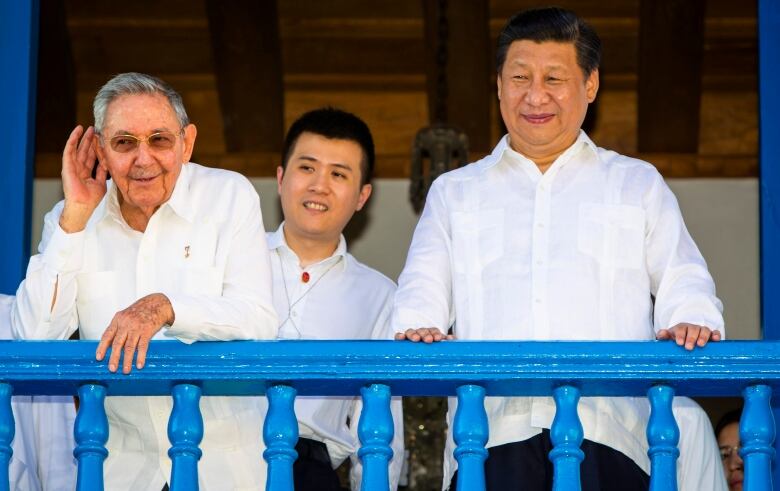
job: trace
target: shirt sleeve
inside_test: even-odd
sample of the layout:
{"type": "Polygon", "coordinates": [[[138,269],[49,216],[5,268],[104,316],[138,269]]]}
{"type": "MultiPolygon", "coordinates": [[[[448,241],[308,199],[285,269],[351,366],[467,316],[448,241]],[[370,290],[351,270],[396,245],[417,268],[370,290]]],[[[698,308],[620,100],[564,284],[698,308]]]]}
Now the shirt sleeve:
{"type": "Polygon", "coordinates": [[[41,243],[38,248],[39,252],[30,259],[25,277],[17,291],[11,317],[12,335],[18,339],[66,339],[79,327],[76,306],[76,276],[83,266],[85,231],[69,234],[59,227],[59,219],[64,206],[64,201],[59,203],[45,216],[41,243]]]}
{"type": "Polygon", "coordinates": [[[221,295],[187,294],[180,292],[163,292],[169,299],[173,307],[175,318],[173,325],[168,327],[167,334],[189,343],[199,340],[273,339],[277,336],[278,320],[272,301],[270,258],[262,218],[259,197],[247,180],[238,192],[243,192],[232,212],[241,218],[232,222],[232,238],[225,268],[221,295]]]}
{"type": "Polygon", "coordinates": [[[451,252],[452,248],[449,220],[443,194],[441,177],[433,183],[428,195],[425,207],[415,230],[404,268],[399,278],[399,286],[396,293],[391,325],[394,332],[402,332],[410,328],[435,327],[445,333],[454,321],[452,290],[451,252]]]}
{"type": "Polygon", "coordinates": [[[722,302],[716,297],[714,282],[709,272],[705,261],[686,228],[676,198],[657,172],[653,184],[646,196],[647,230],[646,240],[647,264],[651,282],[651,294],[655,297],[654,316],[654,331],[671,327],[679,323],[688,323],[705,326],[718,331],[725,337],[722,302]]]}

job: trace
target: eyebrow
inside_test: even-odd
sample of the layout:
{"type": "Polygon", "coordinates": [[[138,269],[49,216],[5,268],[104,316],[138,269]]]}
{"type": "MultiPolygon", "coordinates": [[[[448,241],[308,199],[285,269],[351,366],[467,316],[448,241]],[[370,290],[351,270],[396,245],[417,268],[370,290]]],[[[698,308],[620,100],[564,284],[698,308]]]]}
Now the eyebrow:
{"type": "MultiPolygon", "coordinates": [[[[552,64],[546,65],[542,68],[549,69],[567,69],[566,65],[559,63],[554,63],[552,64]]],[[[514,65],[521,68],[528,68],[530,65],[521,61],[514,61],[509,64],[514,65]]]]}
{"type": "MultiPolygon", "coordinates": [[[[126,130],[120,129],[119,129],[114,132],[112,136],[116,136],[127,135],[134,136],[136,135],[132,132],[126,130]]],[[[149,134],[153,134],[163,132],[167,132],[174,133],[174,131],[168,129],[163,127],[164,128],[156,128],[152,130],[149,134]]]]}
{"type": "MultiPolygon", "coordinates": [[[[352,168],[346,164],[338,162],[333,163],[326,163],[325,165],[342,169],[351,173],[354,172],[352,168]]],[[[320,160],[314,157],[305,154],[298,157],[297,159],[309,162],[320,162],[320,160]]]]}

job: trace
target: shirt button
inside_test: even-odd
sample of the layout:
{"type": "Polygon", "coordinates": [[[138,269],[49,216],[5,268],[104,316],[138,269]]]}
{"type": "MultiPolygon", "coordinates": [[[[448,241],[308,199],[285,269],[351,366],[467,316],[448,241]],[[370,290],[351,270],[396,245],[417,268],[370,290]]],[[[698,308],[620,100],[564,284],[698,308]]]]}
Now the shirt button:
{"type": "Polygon", "coordinates": [[[543,265],[544,261],[540,260],[538,260],[534,263],[538,266],[539,266],[543,265]]]}
{"type": "Polygon", "coordinates": [[[297,317],[297,311],[293,311],[292,314],[293,317],[297,317]]]}
{"type": "Polygon", "coordinates": [[[544,228],[544,223],[540,222],[539,222],[536,224],[537,228],[544,228]]]}
{"type": "Polygon", "coordinates": [[[541,304],[542,302],[543,301],[539,298],[536,298],[535,301],[536,304],[541,304]]]}

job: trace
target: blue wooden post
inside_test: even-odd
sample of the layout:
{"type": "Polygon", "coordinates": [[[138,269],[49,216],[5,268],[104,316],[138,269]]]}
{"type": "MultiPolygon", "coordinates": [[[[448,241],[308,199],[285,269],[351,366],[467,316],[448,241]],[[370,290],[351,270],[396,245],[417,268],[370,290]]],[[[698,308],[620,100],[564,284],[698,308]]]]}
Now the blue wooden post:
{"type": "Polygon", "coordinates": [[[2,174],[0,181],[0,207],[3,211],[0,222],[3,238],[0,242],[0,293],[11,294],[15,292],[25,272],[30,250],[30,235],[34,150],[35,104],[37,61],[39,0],[0,1],[0,94],[0,106],[2,110],[0,121],[0,133],[3,137],[4,144],[0,146],[0,167],[2,174]]]}
{"type": "Polygon", "coordinates": [[[177,384],[172,389],[173,406],[168,425],[168,436],[172,446],[167,453],[172,461],[172,470],[170,482],[170,491],[198,491],[198,470],[197,465],[202,453],[199,444],[203,437],[204,432],[203,421],[199,406],[201,390],[198,386],[190,384],[177,384]]]}
{"type": "MultiPolygon", "coordinates": [[[[780,340],[780,302],[775,301],[780,294],[780,207],[778,203],[780,196],[780,108],[780,94],[777,89],[780,85],[780,3],[776,0],[758,0],[759,74],[759,146],[761,229],[761,305],[763,338],[767,340],[780,340]]],[[[780,476],[780,459],[774,459],[774,476],[780,476]]],[[[774,406],[775,417],[780,418],[780,407],[774,406]]],[[[780,452],[780,439],[775,440],[775,450],[780,452]]],[[[780,479],[777,479],[777,489],[780,489],[780,479]]]]}
{"type": "Polygon", "coordinates": [[[577,414],[577,406],[579,398],[579,389],[572,386],[560,386],[553,390],[553,395],[556,405],[556,412],[550,432],[550,436],[553,447],[550,453],[549,457],[553,464],[554,468],[553,491],[559,491],[581,489],[580,474],[580,465],[584,457],[584,452],[580,449],[584,436],[583,428],[577,414]]]}
{"type": "Polygon", "coordinates": [[[76,445],[74,455],[78,462],[77,491],[100,491],[104,490],[103,477],[103,463],[109,452],[105,447],[109,435],[108,422],[104,406],[106,391],[105,387],[95,384],[84,384],[78,390],[80,404],[74,427],[74,434],[76,445]]]}
{"type": "Polygon", "coordinates": [[[489,429],[487,415],[484,407],[485,389],[475,385],[465,385],[457,388],[458,405],[453,424],[453,437],[457,446],[454,452],[454,456],[458,463],[457,488],[464,490],[485,491],[484,462],[488,456],[488,452],[485,447],[489,437],[489,429]]]}
{"type": "Polygon", "coordinates": [[[296,391],[293,387],[278,385],[270,388],[266,394],[268,399],[269,407],[264,423],[263,434],[265,444],[267,448],[263,455],[268,464],[268,474],[266,490],[271,491],[293,491],[293,463],[298,457],[295,447],[298,437],[298,425],[294,410],[294,403],[296,391]]]}
{"type": "Polygon", "coordinates": [[[393,419],[390,408],[391,396],[389,387],[381,384],[373,384],[361,389],[363,404],[358,426],[358,435],[362,445],[358,452],[363,466],[361,489],[383,491],[389,489],[388,464],[394,454],[390,446],[394,433],[393,419]]]}
{"type": "Polygon", "coordinates": [[[680,452],[678,448],[679,436],[679,430],[672,411],[672,405],[674,397],[674,389],[664,385],[655,385],[648,390],[648,396],[651,407],[651,413],[646,432],[649,446],[648,455],[651,461],[651,472],[650,491],[677,491],[677,483],[676,462],[680,452]]]}
{"type": "Polygon", "coordinates": [[[745,402],[740,422],[740,440],[742,448],[739,453],[744,462],[744,490],[749,491],[772,491],[772,480],[771,467],[775,452],[772,445],[775,438],[775,425],[770,402],[771,398],[771,387],[764,385],[755,385],[746,388],[743,393],[745,402]]]}
{"type": "Polygon", "coordinates": [[[12,387],[6,383],[0,383],[0,491],[9,491],[10,487],[9,480],[9,464],[13,453],[11,445],[15,432],[15,424],[11,405],[12,387]]]}

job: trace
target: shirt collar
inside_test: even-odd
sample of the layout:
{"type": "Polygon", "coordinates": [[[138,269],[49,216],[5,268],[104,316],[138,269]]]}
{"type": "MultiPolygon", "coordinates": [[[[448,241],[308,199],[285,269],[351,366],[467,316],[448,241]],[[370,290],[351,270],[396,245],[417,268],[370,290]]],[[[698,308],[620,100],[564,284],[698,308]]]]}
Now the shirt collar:
{"type": "MultiPolygon", "coordinates": [[[[597,148],[595,144],[581,128],[578,135],[574,143],[563,152],[553,163],[554,166],[559,167],[570,161],[572,156],[584,147],[590,148],[594,155],[598,155],[597,148]]],[[[524,155],[512,149],[509,143],[509,136],[507,133],[499,142],[494,149],[490,156],[491,164],[494,164],[500,161],[507,155],[511,156],[512,160],[522,159],[534,163],[524,155]]]]}
{"type": "MultiPolygon", "coordinates": [[[[284,220],[275,231],[267,235],[267,244],[270,251],[276,250],[279,255],[294,259],[296,265],[300,264],[298,256],[288,245],[284,236],[284,220]]],[[[320,261],[311,266],[328,263],[333,260],[337,260],[345,257],[347,253],[346,241],[342,233],[339,238],[339,243],[331,256],[320,261]]],[[[344,268],[346,261],[344,261],[344,268]]]]}
{"type": "Polygon", "coordinates": [[[187,163],[183,163],[180,173],[174,186],[174,189],[168,201],[162,205],[168,207],[177,215],[191,223],[195,222],[195,206],[192,205],[190,198],[191,193],[189,191],[192,174],[190,168],[192,167],[187,163]]]}
{"type": "MultiPolygon", "coordinates": [[[[194,206],[190,206],[189,193],[189,187],[191,176],[189,169],[190,165],[184,164],[175,185],[173,193],[167,202],[163,203],[160,207],[169,206],[173,212],[191,223],[194,221],[194,206]]],[[[114,219],[125,225],[126,223],[121,213],[118,197],[119,191],[113,179],[107,180],[107,190],[106,194],[94,211],[93,215],[99,222],[109,217],[114,219]]]]}

